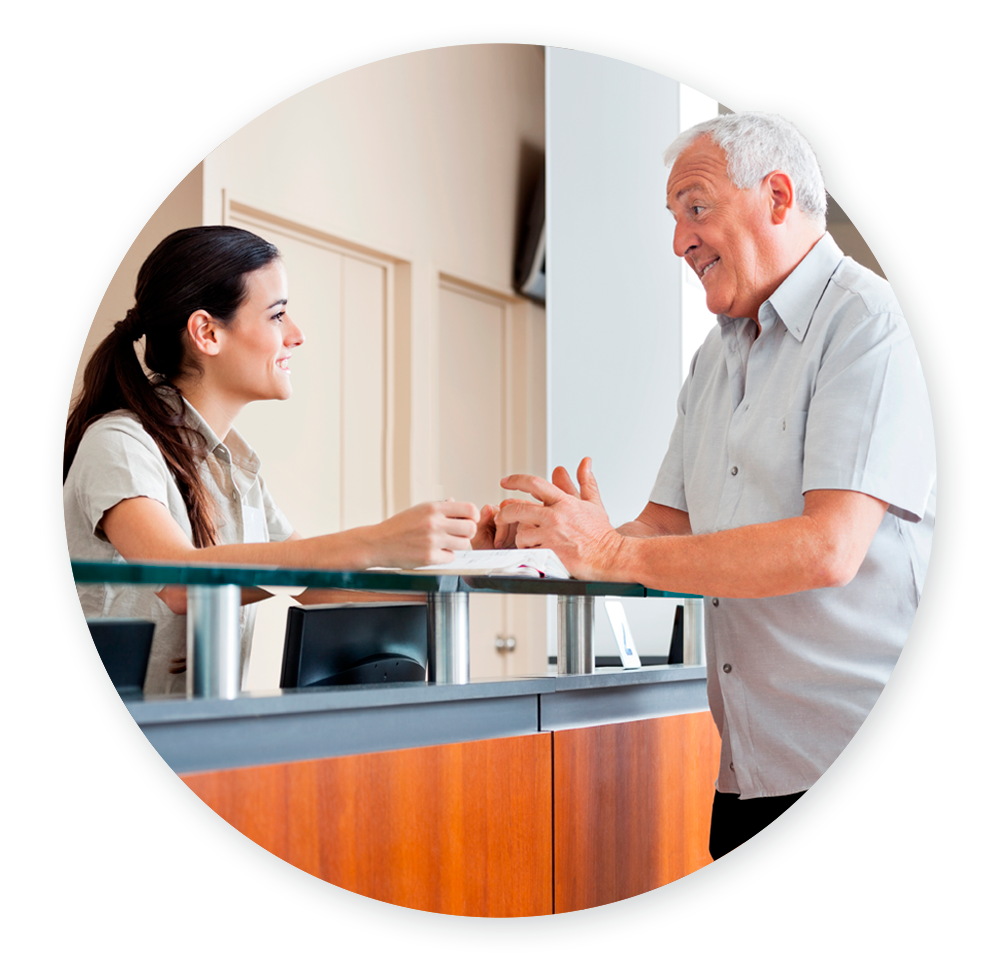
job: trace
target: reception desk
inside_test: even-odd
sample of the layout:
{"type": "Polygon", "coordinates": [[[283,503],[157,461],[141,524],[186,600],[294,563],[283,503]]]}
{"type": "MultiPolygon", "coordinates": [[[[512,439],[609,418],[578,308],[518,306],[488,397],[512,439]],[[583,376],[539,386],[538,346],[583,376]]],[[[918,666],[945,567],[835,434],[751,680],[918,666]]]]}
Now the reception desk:
{"type": "Polygon", "coordinates": [[[189,697],[124,699],[129,711],[160,756],[207,805],[258,845],[316,877],[375,899],[423,910],[466,916],[527,916],[572,911],[617,901],[667,884],[709,863],[708,840],[720,741],[707,707],[705,667],[685,655],[685,664],[593,671],[592,601],[599,596],[663,596],[636,586],[504,578],[381,575],[166,565],[73,565],[78,582],[185,583],[204,592],[205,610],[188,624],[189,697]],[[345,589],[424,590],[429,602],[428,681],[239,693],[232,690],[232,621],[210,587],[285,583],[345,589]],[[554,595],[560,604],[559,674],[504,680],[469,680],[467,616],[462,602],[472,590],[554,595]]]}
{"type": "Polygon", "coordinates": [[[413,908],[459,915],[522,916],[571,911],[616,901],[664,885],[708,863],[708,833],[720,742],[706,705],[704,667],[676,665],[637,670],[448,685],[402,684],[295,690],[232,699],[163,699],[126,702],[131,713],[160,755],[207,805],[257,844],[310,874],[366,896],[413,908]]]}

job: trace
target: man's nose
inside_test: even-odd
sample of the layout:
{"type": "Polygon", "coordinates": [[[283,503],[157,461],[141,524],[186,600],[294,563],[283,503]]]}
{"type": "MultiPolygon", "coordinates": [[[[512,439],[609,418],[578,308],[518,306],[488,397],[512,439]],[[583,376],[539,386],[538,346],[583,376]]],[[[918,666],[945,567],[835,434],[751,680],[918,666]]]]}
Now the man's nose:
{"type": "Polygon", "coordinates": [[[673,240],[673,247],[675,255],[682,258],[698,245],[700,241],[695,233],[679,221],[676,225],[673,240]]]}

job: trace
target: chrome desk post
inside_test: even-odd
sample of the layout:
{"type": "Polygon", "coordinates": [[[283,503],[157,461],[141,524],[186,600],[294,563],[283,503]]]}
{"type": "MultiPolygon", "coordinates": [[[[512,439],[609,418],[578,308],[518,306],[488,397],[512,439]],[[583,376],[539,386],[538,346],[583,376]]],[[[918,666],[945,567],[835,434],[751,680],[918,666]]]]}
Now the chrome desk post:
{"type": "Polygon", "coordinates": [[[704,598],[683,598],[683,664],[688,665],[706,665],[706,657],[704,631],[704,598]]]}
{"type": "Polygon", "coordinates": [[[240,620],[241,588],[235,584],[218,585],[190,585],[187,589],[187,693],[188,697],[233,699],[239,696],[241,679],[240,620]]]}
{"type": "Polygon", "coordinates": [[[594,626],[594,596],[571,596],[559,595],[557,599],[558,629],[557,654],[557,674],[589,674],[595,671],[595,655],[593,634],[594,626]]]}
{"type": "Polygon", "coordinates": [[[469,592],[442,593],[430,591],[427,595],[428,640],[428,682],[439,684],[467,684],[470,679],[469,604],[469,592]]]}

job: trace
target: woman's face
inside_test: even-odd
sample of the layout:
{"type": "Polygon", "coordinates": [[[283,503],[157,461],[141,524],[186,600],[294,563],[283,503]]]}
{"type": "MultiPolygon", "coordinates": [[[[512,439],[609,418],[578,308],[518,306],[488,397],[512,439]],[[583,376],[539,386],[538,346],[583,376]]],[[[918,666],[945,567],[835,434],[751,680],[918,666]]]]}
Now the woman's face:
{"type": "Polygon", "coordinates": [[[214,363],[215,376],[232,396],[245,402],[289,398],[292,391],[290,361],[292,350],[303,343],[304,336],[286,312],[287,286],[285,268],[279,259],[247,276],[247,296],[231,323],[220,334],[220,351],[214,363]]]}

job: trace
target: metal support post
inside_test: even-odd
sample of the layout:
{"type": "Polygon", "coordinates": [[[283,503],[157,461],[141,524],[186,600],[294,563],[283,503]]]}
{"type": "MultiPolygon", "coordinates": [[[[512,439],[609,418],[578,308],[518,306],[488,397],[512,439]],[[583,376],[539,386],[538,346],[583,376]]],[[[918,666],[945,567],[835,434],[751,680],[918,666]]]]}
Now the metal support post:
{"type": "Polygon", "coordinates": [[[241,678],[241,657],[240,618],[241,588],[236,585],[192,585],[187,587],[187,693],[189,697],[200,697],[234,699],[239,695],[241,678]]]}
{"type": "Polygon", "coordinates": [[[440,684],[464,684],[470,681],[469,597],[467,592],[446,593],[430,592],[427,596],[428,642],[428,682],[440,684]]]}
{"type": "Polygon", "coordinates": [[[706,665],[704,626],[704,598],[685,598],[683,602],[683,664],[688,665],[706,665]]]}
{"type": "Polygon", "coordinates": [[[589,674],[595,671],[595,656],[593,632],[594,628],[594,596],[569,596],[559,595],[557,599],[558,627],[557,658],[557,674],[589,674]]]}

